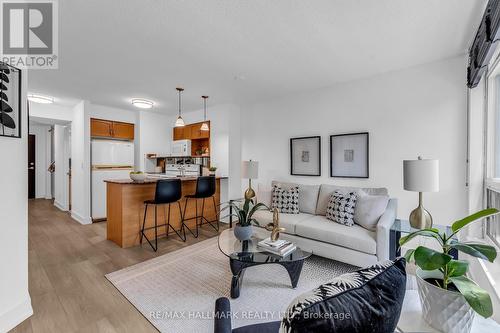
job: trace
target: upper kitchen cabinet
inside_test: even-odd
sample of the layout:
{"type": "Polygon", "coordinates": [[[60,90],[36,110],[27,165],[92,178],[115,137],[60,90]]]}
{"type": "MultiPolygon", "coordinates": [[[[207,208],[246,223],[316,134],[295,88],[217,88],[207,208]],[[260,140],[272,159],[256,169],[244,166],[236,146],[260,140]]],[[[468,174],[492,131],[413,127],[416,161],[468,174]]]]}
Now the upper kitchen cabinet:
{"type": "Polygon", "coordinates": [[[191,139],[191,135],[189,126],[186,126],[182,127],[174,127],[173,132],[173,140],[180,140],[191,139]]]}
{"type": "Polygon", "coordinates": [[[134,140],[134,124],[119,122],[113,122],[113,137],[117,139],[130,140],[134,140]]]}
{"type": "MultiPolygon", "coordinates": [[[[210,131],[201,131],[200,129],[202,122],[196,123],[187,125],[183,127],[174,127],[173,134],[173,140],[183,140],[187,139],[191,140],[206,139],[210,139],[210,131]]],[[[210,123],[208,120],[207,122],[210,129],[210,123]]]]}
{"type": "MultiPolygon", "coordinates": [[[[191,129],[191,139],[206,139],[210,138],[210,131],[201,131],[200,128],[202,123],[198,123],[190,125],[191,129]]],[[[210,129],[210,122],[207,122],[209,127],[210,129]]]]}
{"type": "Polygon", "coordinates": [[[92,117],[91,122],[91,136],[94,137],[112,137],[113,122],[112,121],[97,119],[93,119],[92,117]]]}
{"type": "Polygon", "coordinates": [[[113,121],[91,118],[91,137],[110,138],[114,139],[127,140],[134,140],[134,124],[113,121]]]}

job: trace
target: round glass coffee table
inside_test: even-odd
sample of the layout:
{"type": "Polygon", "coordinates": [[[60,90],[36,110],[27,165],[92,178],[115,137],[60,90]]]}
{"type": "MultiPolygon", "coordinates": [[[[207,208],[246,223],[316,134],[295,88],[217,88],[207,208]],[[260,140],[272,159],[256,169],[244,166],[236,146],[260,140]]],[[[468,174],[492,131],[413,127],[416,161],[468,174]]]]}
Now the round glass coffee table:
{"type": "Polygon", "coordinates": [[[223,254],[229,257],[231,270],[233,275],[231,285],[231,298],[238,298],[240,293],[240,288],[245,269],[249,267],[267,264],[278,264],[284,267],[288,272],[291,282],[292,288],[296,288],[302,269],[304,260],[313,254],[302,250],[298,247],[291,253],[285,256],[281,256],[269,253],[257,246],[258,242],[263,240],[254,236],[250,240],[244,241],[238,240],[234,235],[233,229],[226,229],[219,235],[218,242],[219,248],[223,254]]]}

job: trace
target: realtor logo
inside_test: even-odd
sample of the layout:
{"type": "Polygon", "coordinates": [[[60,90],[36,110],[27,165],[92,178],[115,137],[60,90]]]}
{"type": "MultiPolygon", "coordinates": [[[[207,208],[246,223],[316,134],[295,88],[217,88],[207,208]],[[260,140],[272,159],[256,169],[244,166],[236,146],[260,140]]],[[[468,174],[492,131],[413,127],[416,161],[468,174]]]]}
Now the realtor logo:
{"type": "Polygon", "coordinates": [[[1,16],[2,21],[1,26],[1,60],[13,66],[17,67],[34,69],[39,68],[46,69],[57,68],[57,2],[53,0],[38,1],[38,0],[25,1],[13,0],[2,0],[1,3],[1,16]]]}

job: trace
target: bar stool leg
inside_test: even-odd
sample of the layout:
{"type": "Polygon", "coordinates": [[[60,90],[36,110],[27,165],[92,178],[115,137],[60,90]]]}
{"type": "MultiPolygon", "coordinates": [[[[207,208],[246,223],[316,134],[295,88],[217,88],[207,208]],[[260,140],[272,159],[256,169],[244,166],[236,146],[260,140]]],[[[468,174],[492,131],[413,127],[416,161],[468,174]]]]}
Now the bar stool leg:
{"type": "MultiPolygon", "coordinates": [[[[167,238],[169,234],[169,229],[172,229],[177,236],[183,241],[185,242],[186,240],[185,232],[183,224],[181,223],[181,228],[179,231],[175,230],[175,229],[170,223],[171,204],[167,204],[169,205],[168,213],[168,217],[165,225],[167,230],[166,232],[167,238]],[[184,236],[180,233],[184,230],[184,236]]],[[[182,222],[182,214],[181,207],[179,201],[177,201],[181,218],[181,220],[182,222]]]]}
{"type": "MultiPolygon", "coordinates": [[[[195,201],[196,205],[196,216],[193,218],[189,218],[191,219],[195,219],[196,227],[196,234],[189,228],[185,222],[185,221],[189,220],[185,218],[185,216],[187,211],[187,207],[188,201],[189,198],[185,198],[185,204],[184,211],[182,219],[182,227],[187,229],[193,236],[193,237],[197,238],[198,236],[197,214],[197,201],[195,201]]],[[[184,232],[185,234],[185,231],[184,232]]]]}
{"type": "Polygon", "coordinates": [[[185,242],[187,238],[186,235],[185,228],[183,220],[183,214],[181,209],[181,205],[179,201],[177,201],[180,215],[181,219],[181,230],[179,230],[183,232],[183,241],[185,242]]]}
{"type": "Polygon", "coordinates": [[[148,204],[145,204],[145,209],[143,222],[141,230],[140,241],[141,246],[142,244],[144,233],[144,231],[146,219],[147,214],[148,204]]]}
{"type": "Polygon", "coordinates": [[[157,205],[155,205],[155,229],[154,227],[155,233],[155,246],[154,251],[156,252],[158,248],[157,241],[158,243],[157,230],[157,205]]]}

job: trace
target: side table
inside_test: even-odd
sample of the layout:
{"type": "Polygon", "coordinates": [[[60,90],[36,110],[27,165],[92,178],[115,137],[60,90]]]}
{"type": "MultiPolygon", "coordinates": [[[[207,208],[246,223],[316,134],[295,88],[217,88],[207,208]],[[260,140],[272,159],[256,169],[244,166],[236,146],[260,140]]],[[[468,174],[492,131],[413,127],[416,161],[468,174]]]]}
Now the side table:
{"type": "MultiPolygon", "coordinates": [[[[392,261],[397,257],[401,256],[401,250],[399,244],[400,239],[402,234],[405,235],[420,230],[411,227],[409,221],[405,220],[396,219],[390,229],[390,238],[389,243],[390,248],[389,257],[392,261]]],[[[439,229],[439,232],[446,232],[447,235],[451,235],[452,231],[451,226],[445,226],[433,224],[433,228],[439,229]]],[[[455,248],[450,251],[450,255],[455,259],[458,259],[458,252],[455,248]]],[[[456,239],[456,236],[453,238],[456,239]]]]}

